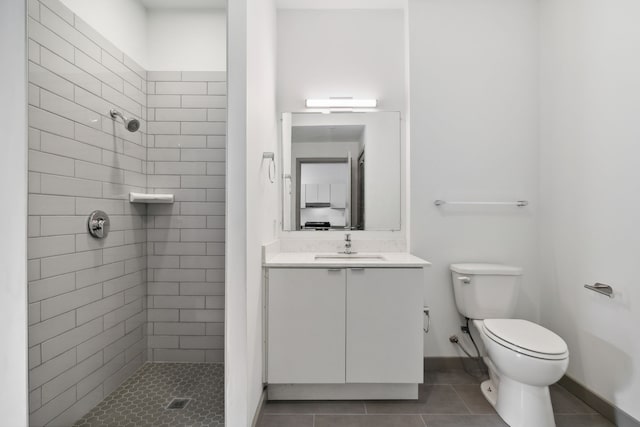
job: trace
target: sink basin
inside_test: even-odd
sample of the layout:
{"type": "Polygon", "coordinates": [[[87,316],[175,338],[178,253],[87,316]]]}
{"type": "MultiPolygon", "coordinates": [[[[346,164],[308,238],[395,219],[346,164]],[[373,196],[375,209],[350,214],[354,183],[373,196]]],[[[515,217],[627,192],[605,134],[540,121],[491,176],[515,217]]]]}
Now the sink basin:
{"type": "Polygon", "coordinates": [[[378,260],[382,261],[386,259],[382,255],[364,254],[347,254],[339,253],[337,254],[332,254],[316,255],[314,260],[337,260],[335,259],[344,260],[378,260]]]}

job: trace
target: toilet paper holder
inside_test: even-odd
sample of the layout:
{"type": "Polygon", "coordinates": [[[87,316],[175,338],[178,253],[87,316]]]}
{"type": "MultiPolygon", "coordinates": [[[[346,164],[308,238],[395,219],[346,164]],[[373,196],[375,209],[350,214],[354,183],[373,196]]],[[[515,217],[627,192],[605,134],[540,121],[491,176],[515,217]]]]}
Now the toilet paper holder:
{"type": "Polygon", "coordinates": [[[424,306],[426,307],[423,307],[423,312],[425,316],[427,319],[427,325],[425,329],[423,326],[423,329],[424,333],[428,333],[430,329],[431,322],[430,309],[428,306],[424,306]]]}
{"type": "Polygon", "coordinates": [[[606,296],[610,298],[613,298],[613,290],[611,286],[606,284],[600,283],[596,283],[593,285],[584,285],[585,288],[606,296]]]}

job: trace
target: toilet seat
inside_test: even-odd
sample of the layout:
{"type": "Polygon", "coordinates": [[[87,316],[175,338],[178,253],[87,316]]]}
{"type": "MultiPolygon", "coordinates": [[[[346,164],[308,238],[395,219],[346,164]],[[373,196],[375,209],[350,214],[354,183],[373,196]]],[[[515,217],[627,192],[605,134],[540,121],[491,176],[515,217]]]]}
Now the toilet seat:
{"type": "Polygon", "coordinates": [[[493,341],[515,352],[540,359],[553,360],[560,360],[568,358],[568,349],[566,344],[563,339],[551,331],[539,325],[522,319],[485,319],[483,322],[483,332],[493,341]]]}

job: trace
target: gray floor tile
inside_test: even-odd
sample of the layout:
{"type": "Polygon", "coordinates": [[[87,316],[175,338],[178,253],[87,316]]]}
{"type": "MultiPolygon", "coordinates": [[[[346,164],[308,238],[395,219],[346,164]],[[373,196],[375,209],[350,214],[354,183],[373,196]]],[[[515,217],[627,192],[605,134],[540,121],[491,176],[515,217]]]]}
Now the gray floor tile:
{"type": "Polygon", "coordinates": [[[263,408],[263,413],[268,414],[365,414],[365,403],[361,401],[268,401],[263,408]]]}
{"type": "Polygon", "coordinates": [[[165,363],[146,363],[126,381],[81,419],[75,423],[74,427],[118,427],[122,426],[149,427],[178,427],[182,426],[199,427],[224,427],[224,364],[165,363]],[[192,399],[184,409],[165,409],[174,398],[192,399]]]}
{"type": "Polygon", "coordinates": [[[317,415],[315,421],[315,427],[424,427],[424,423],[420,415],[412,415],[399,414],[395,415],[317,415]]]}
{"type": "Polygon", "coordinates": [[[555,384],[550,387],[551,400],[554,411],[557,414],[594,414],[596,410],[594,410],[581,400],[559,385],[555,384]]]}
{"type": "Polygon", "coordinates": [[[294,415],[273,415],[263,414],[257,424],[257,427],[314,427],[314,415],[302,415],[298,414],[294,415]]]}
{"type": "Polygon", "coordinates": [[[469,413],[468,409],[451,385],[421,385],[419,391],[419,396],[418,400],[411,400],[369,401],[365,402],[367,413],[384,414],[465,414],[469,413]]]}
{"type": "Polygon", "coordinates": [[[498,415],[422,415],[427,427],[509,427],[498,415]]]}
{"type": "Polygon", "coordinates": [[[450,370],[448,371],[429,371],[425,372],[425,384],[480,384],[482,380],[487,379],[478,374],[477,376],[473,376],[463,370],[450,370]]]}
{"type": "Polygon", "coordinates": [[[464,402],[467,407],[472,414],[495,414],[495,411],[492,405],[487,401],[482,392],[479,384],[457,384],[452,386],[458,395],[464,402]]]}
{"type": "Polygon", "coordinates": [[[556,427],[613,427],[615,426],[599,414],[574,414],[572,415],[560,414],[555,415],[556,423],[556,427]]]}
{"type": "MultiPolygon", "coordinates": [[[[270,424],[259,424],[259,427],[287,427],[291,426],[310,427],[392,427],[396,426],[459,427],[508,427],[496,413],[492,406],[486,401],[479,387],[480,380],[459,369],[426,371],[426,383],[420,386],[418,400],[359,401],[344,401],[316,402],[300,401],[267,403],[263,410],[264,422],[270,424]],[[367,415],[359,415],[349,412],[354,411],[362,412],[363,405],[367,415]]],[[[555,385],[551,387],[551,396],[556,416],[557,427],[614,427],[610,423],[582,401],[560,386],[555,385]]]]}

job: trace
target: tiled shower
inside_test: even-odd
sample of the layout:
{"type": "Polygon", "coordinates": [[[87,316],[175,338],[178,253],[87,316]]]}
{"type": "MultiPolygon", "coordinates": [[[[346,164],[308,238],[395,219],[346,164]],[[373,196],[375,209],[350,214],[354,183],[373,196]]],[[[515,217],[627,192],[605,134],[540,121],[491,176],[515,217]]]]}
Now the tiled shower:
{"type": "Polygon", "coordinates": [[[28,253],[30,426],[71,425],[105,398],[147,361],[223,363],[224,301],[226,74],[222,72],[183,71],[161,72],[146,71],[57,0],[30,0],[28,29],[29,83],[29,231],[28,253]],[[112,226],[107,238],[98,241],[87,233],[87,217],[94,209],[108,213],[112,226]],[[176,203],[157,205],[129,203],[129,192],[174,193],[176,203]],[[140,131],[132,133],[108,115],[112,107],[140,120],[140,131]]]}
{"type": "Polygon", "coordinates": [[[148,72],[148,156],[147,183],[150,192],[175,194],[176,202],[170,205],[150,205],[147,210],[148,298],[148,332],[149,360],[160,361],[223,362],[224,325],[225,151],[226,86],[224,73],[180,72],[148,72]]]}

